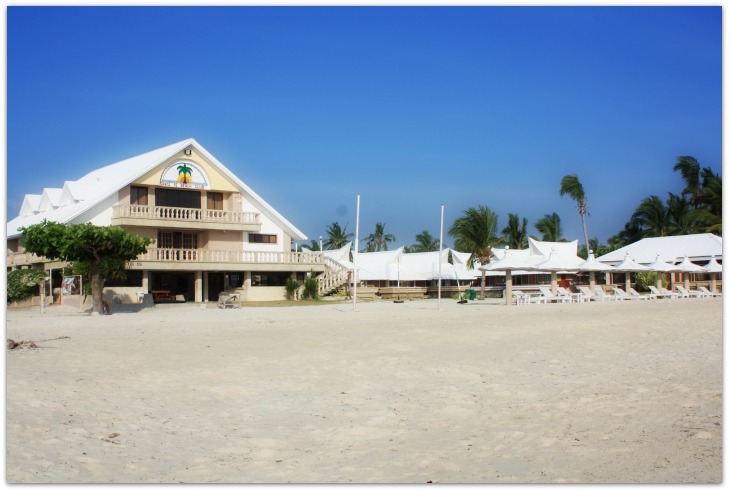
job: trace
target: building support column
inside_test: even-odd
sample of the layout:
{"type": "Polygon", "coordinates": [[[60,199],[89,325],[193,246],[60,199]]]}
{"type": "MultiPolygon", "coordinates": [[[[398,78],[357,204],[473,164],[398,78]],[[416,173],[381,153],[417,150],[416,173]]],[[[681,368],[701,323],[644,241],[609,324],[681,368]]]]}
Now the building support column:
{"type": "Polygon", "coordinates": [[[201,271],[195,271],[195,303],[199,303],[203,302],[203,279],[201,271]]]}
{"type": "Polygon", "coordinates": [[[203,297],[203,301],[208,301],[209,297],[209,273],[207,272],[203,272],[202,275],[203,280],[202,293],[203,297]]]}
{"type": "Polygon", "coordinates": [[[252,273],[249,271],[245,271],[244,273],[243,292],[241,296],[241,301],[247,301],[251,290],[252,280],[252,273]]]}
{"type": "Polygon", "coordinates": [[[150,292],[149,283],[149,273],[148,269],[143,271],[142,282],[142,291],[145,295],[146,294],[150,292]]]}

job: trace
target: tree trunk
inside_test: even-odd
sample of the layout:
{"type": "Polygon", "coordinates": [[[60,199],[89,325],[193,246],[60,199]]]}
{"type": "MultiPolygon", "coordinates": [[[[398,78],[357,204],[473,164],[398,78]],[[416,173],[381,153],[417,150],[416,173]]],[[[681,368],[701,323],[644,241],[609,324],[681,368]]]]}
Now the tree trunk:
{"type": "Polygon", "coordinates": [[[100,263],[97,261],[91,261],[89,265],[90,269],[93,311],[99,314],[103,314],[102,293],[102,281],[100,267],[100,263]]]}
{"type": "Polygon", "coordinates": [[[484,270],[482,270],[481,287],[480,295],[481,299],[484,299],[485,297],[485,282],[486,274],[484,270]]]}
{"type": "Polygon", "coordinates": [[[584,214],[581,214],[582,223],[583,227],[583,231],[586,242],[586,249],[587,257],[589,258],[590,245],[587,231],[586,227],[586,223],[584,214]]]}

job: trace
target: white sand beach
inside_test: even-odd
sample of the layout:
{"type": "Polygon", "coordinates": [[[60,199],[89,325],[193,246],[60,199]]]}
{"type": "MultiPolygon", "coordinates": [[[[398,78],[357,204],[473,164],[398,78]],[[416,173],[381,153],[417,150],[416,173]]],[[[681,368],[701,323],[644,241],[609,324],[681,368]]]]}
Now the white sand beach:
{"type": "Polygon", "coordinates": [[[233,311],[189,305],[162,306],[137,313],[92,316],[53,306],[42,316],[37,309],[7,311],[7,338],[37,344],[7,351],[6,480],[10,483],[510,483],[718,483],[722,481],[722,300],[718,299],[507,306],[485,301],[460,305],[448,298],[438,311],[437,301],[359,302],[354,313],[351,303],[293,307],[244,307],[233,311]]]}

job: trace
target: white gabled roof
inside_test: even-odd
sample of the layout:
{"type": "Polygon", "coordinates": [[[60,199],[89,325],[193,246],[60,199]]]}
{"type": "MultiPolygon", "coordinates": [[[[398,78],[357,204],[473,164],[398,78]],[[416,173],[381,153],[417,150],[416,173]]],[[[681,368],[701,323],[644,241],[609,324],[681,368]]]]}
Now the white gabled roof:
{"type": "Polygon", "coordinates": [[[646,265],[654,262],[658,253],[662,260],[669,263],[673,263],[682,260],[685,255],[692,261],[709,261],[712,255],[721,260],[722,256],[722,238],[710,233],[675,236],[646,238],[606,254],[598,258],[599,261],[613,265],[622,261],[627,253],[638,263],[646,265]]]}
{"type": "Polygon", "coordinates": [[[548,257],[552,251],[559,255],[569,257],[577,255],[578,247],[578,241],[576,240],[569,242],[553,242],[539,241],[530,237],[528,238],[529,244],[529,249],[533,254],[537,254],[548,257]]]}
{"type": "Polygon", "coordinates": [[[44,188],[38,208],[40,212],[52,210],[60,206],[59,200],[62,192],[62,188],[44,188]]]}
{"type": "Polygon", "coordinates": [[[44,219],[64,223],[72,223],[74,219],[101,202],[119,190],[142,176],[187,147],[192,146],[214,167],[231,180],[261,211],[265,213],[284,229],[293,240],[307,240],[306,236],[289,222],[203,147],[193,139],[188,139],[124,160],[97,169],[74,181],[66,181],[63,189],[57,188],[45,189],[39,205],[42,211],[32,215],[20,215],[7,223],[7,238],[13,238],[21,235],[18,229],[39,223],[44,219]]]}
{"type": "Polygon", "coordinates": [[[22,217],[31,216],[39,211],[39,207],[42,195],[32,194],[26,194],[23,201],[19,214],[22,217]]]}

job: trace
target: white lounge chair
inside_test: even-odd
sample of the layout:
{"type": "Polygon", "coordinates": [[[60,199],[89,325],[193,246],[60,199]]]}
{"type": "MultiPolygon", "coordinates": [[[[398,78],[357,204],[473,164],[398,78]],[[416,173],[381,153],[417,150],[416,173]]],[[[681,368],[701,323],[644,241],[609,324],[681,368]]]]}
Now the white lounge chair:
{"type": "Polygon", "coordinates": [[[577,288],[579,289],[582,295],[583,302],[584,301],[597,301],[598,299],[596,296],[589,287],[585,286],[578,286],[577,288]]]}
{"type": "Polygon", "coordinates": [[[722,295],[721,293],[717,292],[712,292],[708,289],[706,287],[700,286],[699,285],[698,290],[704,293],[708,296],[713,297],[721,297],[722,295]]]}
{"type": "Polygon", "coordinates": [[[676,285],[676,288],[682,298],[688,298],[692,297],[697,298],[705,297],[706,296],[703,292],[695,291],[691,291],[686,289],[682,286],[680,285],[676,285]]]}
{"type": "Polygon", "coordinates": [[[625,300],[644,299],[644,297],[640,296],[636,297],[632,295],[629,294],[620,288],[618,287],[614,287],[613,292],[616,297],[621,300],[625,300]]]}
{"type": "Polygon", "coordinates": [[[554,295],[549,287],[539,287],[541,294],[541,298],[547,299],[544,301],[556,302],[558,301],[563,303],[566,302],[572,302],[572,298],[570,295],[564,296],[566,295],[554,295]]]}
{"type": "Polygon", "coordinates": [[[564,287],[558,287],[557,289],[560,296],[567,296],[571,297],[574,302],[581,302],[582,300],[582,294],[578,292],[573,292],[564,287]]]}
{"type": "Polygon", "coordinates": [[[614,295],[613,296],[607,295],[600,285],[596,285],[595,288],[595,293],[597,297],[603,300],[620,300],[622,299],[614,295]]]}
{"type": "Polygon", "coordinates": [[[667,298],[671,299],[678,298],[678,294],[673,293],[663,289],[663,291],[659,290],[655,286],[649,285],[648,287],[650,291],[654,294],[656,298],[667,298]]]}
{"type": "Polygon", "coordinates": [[[514,290],[513,292],[512,290],[512,296],[515,301],[516,305],[523,304],[527,304],[531,303],[531,299],[532,299],[531,295],[528,294],[518,290],[514,290]]]}
{"type": "Polygon", "coordinates": [[[628,291],[627,293],[634,298],[643,299],[647,300],[655,298],[652,294],[643,295],[638,292],[633,288],[631,287],[628,291]]]}

